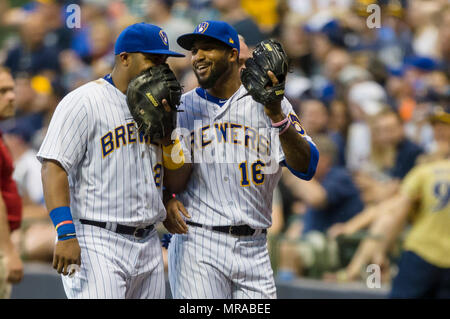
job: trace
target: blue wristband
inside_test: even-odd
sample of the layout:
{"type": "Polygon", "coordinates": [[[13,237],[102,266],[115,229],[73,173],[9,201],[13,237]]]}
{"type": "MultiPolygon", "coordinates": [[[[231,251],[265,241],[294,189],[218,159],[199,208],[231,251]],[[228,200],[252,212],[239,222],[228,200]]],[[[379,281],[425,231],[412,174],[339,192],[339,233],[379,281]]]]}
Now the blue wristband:
{"type": "Polygon", "coordinates": [[[73,223],[72,215],[71,214],[70,207],[66,206],[62,206],[64,207],[59,207],[52,210],[49,215],[54,225],[58,235],[58,240],[67,240],[76,237],[75,227],[73,223]]]}

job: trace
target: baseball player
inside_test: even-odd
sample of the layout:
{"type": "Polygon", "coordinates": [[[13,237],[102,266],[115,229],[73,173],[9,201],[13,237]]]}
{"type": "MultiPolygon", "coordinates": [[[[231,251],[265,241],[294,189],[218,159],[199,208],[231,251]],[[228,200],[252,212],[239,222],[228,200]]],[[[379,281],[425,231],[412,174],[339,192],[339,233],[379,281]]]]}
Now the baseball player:
{"type": "MultiPolygon", "coordinates": [[[[267,228],[271,227],[271,211],[273,190],[281,175],[280,163],[300,178],[310,180],[314,174],[318,158],[318,150],[302,128],[298,118],[289,102],[282,95],[280,100],[266,105],[258,104],[241,83],[239,58],[240,48],[238,34],[229,24],[219,21],[206,21],[199,24],[193,33],[183,35],[177,40],[180,45],[192,53],[192,65],[200,87],[184,94],[178,115],[179,133],[184,144],[186,160],[192,162],[192,174],[185,189],[172,202],[179,200],[190,215],[185,224],[178,218],[173,218],[189,228],[186,233],[174,235],[169,246],[169,278],[173,298],[276,298],[276,290],[266,242],[267,228]]],[[[279,83],[273,72],[267,72],[275,88],[279,83]]]]}
{"type": "Polygon", "coordinates": [[[139,133],[128,108],[125,95],[128,85],[133,78],[150,67],[164,63],[168,56],[180,57],[184,55],[169,50],[167,35],[161,28],[151,24],[139,23],[127,27],[119,36],[115,44],[115,65],[111,74],[80,87],[67,95],[57,107],[37,156],[43,164],[42,173],[45,201],[58,234],[54,255],[53,266],[62,276],[65,291],[68,298],[165,298],[165,286],[160,242],[154,224],[165,219],[165,210],[162,200],[163,169],[162,164],[162,149],[156,141],[151,141],[139,133]]]}

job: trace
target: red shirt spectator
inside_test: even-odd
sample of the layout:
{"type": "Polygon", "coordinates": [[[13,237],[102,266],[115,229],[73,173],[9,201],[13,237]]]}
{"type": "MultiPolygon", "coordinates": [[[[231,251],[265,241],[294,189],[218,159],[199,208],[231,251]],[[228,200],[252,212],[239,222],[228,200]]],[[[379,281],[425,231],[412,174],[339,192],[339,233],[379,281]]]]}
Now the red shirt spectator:
{"type": "Polygon", "coordinates": [[[13,170],[13,162],[9,151],[4,143],[1,130],[0,132],[0,187],[1,193],[7,209],[9,225],[11,231],[12,231],[20,227],[21,220],[22,214],[22,207],[20,195],[19,195],[16,184],[12,178],[13,170]]]}

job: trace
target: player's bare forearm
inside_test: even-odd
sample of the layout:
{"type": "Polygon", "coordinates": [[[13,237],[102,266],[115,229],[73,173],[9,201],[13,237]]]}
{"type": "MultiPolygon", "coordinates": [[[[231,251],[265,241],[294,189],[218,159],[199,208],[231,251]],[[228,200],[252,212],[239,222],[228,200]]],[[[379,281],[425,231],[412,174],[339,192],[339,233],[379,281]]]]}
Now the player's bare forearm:
{"type": "MultiPolygon", "coordinates": [[[[308,143],[295,129],[292,125],[291,125],[286,132],[279,136],[282,148],[285,155],[286,161],[289,166],[293,169],[300,172],[305,173],[308,169],[310,158],[310,147],[308,143]]],[[[280,122],[286,118],[286,115],[282,112],[281,107],[281,103],[279,102],[275,104],[265,107],[265,112],[274,123],[280,122]]]]}
{"type": "Polygon", "coordinates": [[[45,200],[47,208],[49,212],[55,208],[63,206],[70,206],[70,198],[68,178],[67,174],[63,168],[55,161],[45,160],[43,163],[41,171],[44,195],[45,200]]]}
{"type": "Polygon", "coordinates": [[[307,172],[310,160],[310,147],[306,140],[299,135],[292,125],[284,134],[280,136],[280,139],[284,154],[285,154],[286,162],[289,166],[295,170],[303,173],[307,172]]]}
{"type": "MultiPolygon", "coordinates": [[[[310,160],[310,147],[307,141],[301,136],[298,133],[291,124],[287,131],[280,135],[280,140],[283,151],[285,154],[286,162],[290,167],[296,171],[303,173],[307,172],[310,160]]],[[[270,104],[264,105],[264,110],[266,114],[274,124],[284,120],[286,117],[282,110],[281,104],[281,100],[272,102],[270,104]]],[[[273,87],[279,84],[278,79],[272,71],[268,71],[267,75],[271,79],[273,87]]]]}
{"type": "MultiPolygon", "coordinates": [[[[47,160],[43,163],[41,172],[42,178],[45,202],[49,212],[56,208],[64,206],[70,206],[70,196],[68,179],[65,171],[57,162],[47,160]]],[[[69,270],[68,267],[72,264],[81,264],[81,251],[77,238],[62,240],[64,241],[59,240],[56,244],[54,252],[53,267],[59,274],[67,275],[69,270]]]]}
{"type": "Polygon", "coordinates": [[[165,169],[164,174],[164,187],[172,193],[176,193],[177,194],[183,191],[186,187],[192,172],[192,163],[186,163],[178,169],[174,170],[165,169]]]}

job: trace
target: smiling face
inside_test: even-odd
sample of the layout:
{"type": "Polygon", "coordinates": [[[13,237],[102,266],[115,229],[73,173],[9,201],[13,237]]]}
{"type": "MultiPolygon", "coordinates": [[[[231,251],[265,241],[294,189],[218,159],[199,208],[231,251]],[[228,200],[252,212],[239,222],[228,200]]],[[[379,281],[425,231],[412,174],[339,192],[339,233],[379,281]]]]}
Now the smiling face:
{"type": "Polygon", "coordinates": [[[191,49],[192,57],[191,61],[193,68],[193,70],[201,87],[205,89],[209,89],[215,86],[218,80],[223,76],[229,74],[231,67],[231,63],[237,62],[238,54],[238,50],[230,48],[218,41],[202,39],[203,40],[196,40],[191,49]]]}

